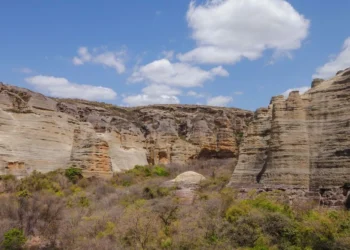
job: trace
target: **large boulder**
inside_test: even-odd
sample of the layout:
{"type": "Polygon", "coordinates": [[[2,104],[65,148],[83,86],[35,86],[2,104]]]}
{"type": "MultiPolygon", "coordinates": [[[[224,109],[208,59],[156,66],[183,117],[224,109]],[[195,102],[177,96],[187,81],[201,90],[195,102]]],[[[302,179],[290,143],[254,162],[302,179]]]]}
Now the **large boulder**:
{"type": "Polygon", "coordinates": [[[176,196],[178,197],[181,204],[188,205],[192,204],[194,200],[196,195],[196,191],[199,187],[200,182],[206,179],[203,175],[202,175],[192,171],[188,171],[181,174],[172,180],[168,181],[163,184],[163,186],[176,188],[175,193],[176,196]]]}
{"type": "Polygon", "coordinates": [[[185,189],[183,188],[192,189],[196,189],[201,181],[205,180],[205,178],[204,176],[193,171],[189,171],[181,174],[172,180],[166,182],[165,185],[168,187],[175,187],[179,189],[185,189]]]}

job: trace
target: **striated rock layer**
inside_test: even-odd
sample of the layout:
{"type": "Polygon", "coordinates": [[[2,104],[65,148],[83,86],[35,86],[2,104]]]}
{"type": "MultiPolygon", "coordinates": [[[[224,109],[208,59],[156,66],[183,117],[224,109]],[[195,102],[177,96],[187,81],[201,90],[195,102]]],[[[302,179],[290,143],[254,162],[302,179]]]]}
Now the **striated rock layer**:
{"type": "Polygon", "coordinates": [[[311,89],[301,96],[297,90],[290,93],[287,99],[282,96],[273,97],[268,108],[263,108],[256,111],[254,117],[245,134],[240,150],[238,162],[229,185],[234,187],[245,188],[279,189],[304,189],[308,195],[320,195],[322,201],[333,200],[332,204],[347,197],[350,184],[350,68],[341,72],[331,79],[324,81],[319,79],[314,80],[311,89]],[[343,188],[343,192],[335,191],[343,188]],[[344,193],[340,198],[338,193],[344,193]]]}
{"type": "Polygon", "coordinates": [[[122,108],[107,104],[80,100],[68,100],[49,98],[37,93],[24,89],[0,83],[0,174],[13,174],[19,176],[24,176],[34,170],[45,172],[60,168],[65,168],[72,166],[83,168],[86,175],[97,175],[108,176],[114,172],[132,168],[136,165],[167,163],[184,163],[191,159],[204,158],[230,158],[238,156],[238,146],[242,133],[253,116],[253,112],[232,108],[221,108],[190,105],[160,105],[132,108],[122,108]]]}

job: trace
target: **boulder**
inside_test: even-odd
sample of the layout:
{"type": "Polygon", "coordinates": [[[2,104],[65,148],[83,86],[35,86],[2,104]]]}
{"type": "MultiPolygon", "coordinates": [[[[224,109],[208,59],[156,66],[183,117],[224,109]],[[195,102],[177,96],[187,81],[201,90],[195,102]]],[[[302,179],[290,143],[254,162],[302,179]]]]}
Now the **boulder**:
{"type": "Polygon", "coordinates": [[[181,174],[172,180],[165,182],[164,185],[168,187],[175,187],[179,189],[187,188],[192,189],[196,189],[201,181],[205,180],[206,178],[202,175],[192,171],[188,171],[181,174]]]}
{"type": "Polygon", "coordinates": [[[196,192],[195,192],[199,187],[200,182],[206,179],[203,175],[202,175],[192,171],[188,171],[183,173],[179,175],[174,179],[166,182],[163,185],[163,186],[171,188],[171,187],[176,188],[175,193],[175,195],[179,198],[179,202],[184,205],[188,205],[192,204],[196,196],[196,192]]]}

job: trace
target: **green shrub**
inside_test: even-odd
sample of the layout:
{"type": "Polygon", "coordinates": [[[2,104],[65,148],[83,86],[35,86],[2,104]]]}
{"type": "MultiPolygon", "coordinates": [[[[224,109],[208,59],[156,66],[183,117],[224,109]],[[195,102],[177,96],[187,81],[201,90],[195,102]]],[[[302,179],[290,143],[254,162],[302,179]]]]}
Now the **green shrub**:
{"type": "Polygon", "coordinates": [[[159,166],[155,166],[152,172],[156,175],[159,176],[169,176],[170,174],[168,170],[167,170],[163,167],[159,166]]]}
{"type": "Polygon", "coordinates": [[[249,214],[248,213],[251,209],[248,205],[244,204],[236,204],[238,205],[234,205],[228,208],[225,215],[226,219],[230,222],[234,222],[238,220],[241,216],[245,215],[249,214]]]}
{"type": "Polygon", "coordinates": [[[3,249],[8,250],[13,250],[22,249],[22,247],[26,241],[26,237],[24,235],[23,231],[19,229],[15,228],[13,228],[6,232],[5,231],[4,238],[2,245],[3,249]]]}
{"type": "Polygon", "coordinates": [[[17,191],[22,192],[22,191],[26,191],[31,193],[44,190],[54,194],[58,193],[62,193],[62,188],[58,182],[57,183],[55,179],[58,175],[62,174],[57,171],[50,172],[46,174],[41,173],[36,171],[32,171],[34,172],[31,175],[21,179],[19,184],[17,187],[17,191]]]}
{"type": "Polygon", "coordinates": [[[24,190],[19,191],[15,194],[19,197],[22,198],[26,198],[31,196],[31,194],[28,190],[24,189],[24,190]]]}
{"type": "Polygon", "coordinates": [[[287,215],[291,215],[291,210],[289,206],[285,205],[275,201],[272,197],[268,197],[266,194],[261,194],[254,198],[242,202],[255,208],[256,208],[271,212],[278,212],[283,213],[287,215]]]}
{"type": "Polygon", "coordinates": [[[90,200],[85,196],[81,196],[80,198],[79,196],[79,201],[78,203],[80,207],[89,207],[90,203],[90,200]]]}
{"type": "Polygon", "coordinates": [[[136,165],[134,168],[128,171],[127,172],[127,173],[131,173],[135,175],[135,176],[139,176],[146,177],[153,175],[152,174],[151,170],[149,166],[146,166],[136,165]]]}
{"type": "Polygon", "coordinates": [[[172,239],[170,238],[164,238],[166,239],[162,239],[161,242],[161,247],[164,249],[171,248],[172,244],[172,239]]]}
{"type": "Polygon", "coordinates": [[[0,175],[0,181],[3,181],[14,180],[17,178],[13,175],[9,174],[7,175],[0,175]]]}
{"type": "Polygon", "coordinates": [[[82,169],[77,168],[73,167],[71,167],[65,170],[65,175],[71,182],[75,183],[80,179],[83,177],[82,174],[82,169]]]}
{"type": "Polygon", "coordinates": [[[108,221],[106,224],[104,231],[100,232],[97,234],[97,238],[101,238],[113,236],[115,234],[115,230],[116,226],[115,223],[108,221]]]}

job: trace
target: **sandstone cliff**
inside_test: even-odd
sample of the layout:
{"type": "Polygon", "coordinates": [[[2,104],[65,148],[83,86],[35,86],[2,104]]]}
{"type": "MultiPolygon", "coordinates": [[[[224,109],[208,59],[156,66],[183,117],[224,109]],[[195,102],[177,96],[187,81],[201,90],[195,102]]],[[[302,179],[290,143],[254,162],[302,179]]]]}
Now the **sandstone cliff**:
{"type": "Polygon", "coordinates": [[[305,195],[311,196],[321,194],[321,200],[325,197],[335,202],[346,198],[350,181],[350,68],[338,73],[334,78],[324,81],[320,79],[313,80],[311,89],[301,96],[298,92],[291,92],[286,100],[283,96],[273,97],[268,108],[263,108],[256,111],[253,120],[245,133],[244,139],[241,145],[238,162],[229,185],[234,187],[245,188],[280,189],[284,190],[299,189],[306,191],[305,195]],[[342,186],[344,190],[340,190],[342,186]]]}
{"type": "Polygon", "coordinates": [[[34,170],[45,172],[59,168],[65,168],[73,165],[83,168],[86,175],[109,175],[113,172],[133,168],[136,164],[183,163],[191,159],[202,158],[230,158],[238,156],[238,146],[242,133],[253,116],[253,112],[232,108],[221,108],[190,105],[160,105],[132,108],[123,108],[101,103],[78,100],[66,100],[50,98],[28,90],[0,83],[0,174],[14,174],[18,176],[26,175],[34,170]]]}

